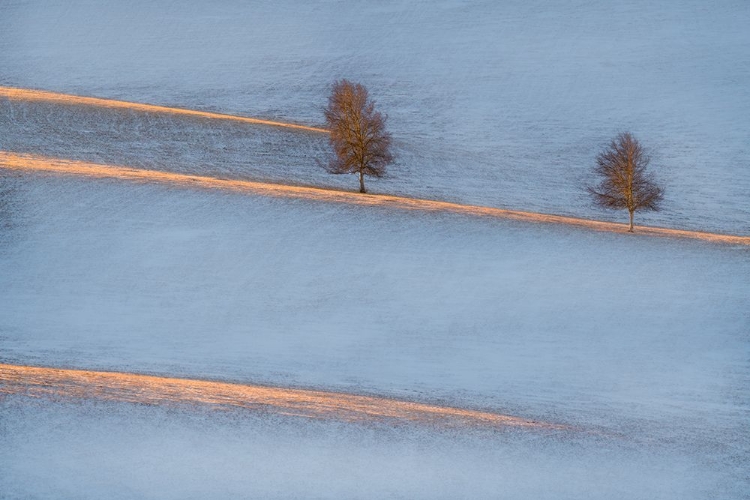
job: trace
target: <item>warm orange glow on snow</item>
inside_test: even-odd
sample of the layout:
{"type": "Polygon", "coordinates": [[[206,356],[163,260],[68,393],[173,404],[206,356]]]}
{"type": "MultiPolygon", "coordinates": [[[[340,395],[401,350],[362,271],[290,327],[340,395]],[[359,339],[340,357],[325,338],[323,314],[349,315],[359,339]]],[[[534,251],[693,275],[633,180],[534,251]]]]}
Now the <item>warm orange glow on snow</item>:
{"type": "Polygon", "coordinates": [[[0,96],[13,100],[50,102],[59,104],[96,106],[100,107],[157,113],[164,113],[233,121],[253,124],[287,128],[319,133],[330,133],[327,129],[282,122],[218,113],[131,102],[99,98],[78,96],[53,92],[7,87],[0,87],[0,96]]]}
{"type": "Polygon", "coordinates": [[[503,427],[507,426],[531,428],[561,429],[565,426],[542,423],[494,413],[439,406],[377,397],[310,390],[293,389],[201,380],[162,377],[125,373],[47,368],[0,364],[0,394],[21,394],[32,397],[83,398],[154,405],[177,404],[197,404],[214,406],[220,408],[242,408],[310,418],[333,419],[356,422],[381,421],[387,420],[436,425],[473,425],[503,427]]]}
{"type": "MultiPolygon", "coordinates": [[[[28,172],[38,172],[146,182],[155,182],[185,187],[229,190],[244,193],[266,196],[299,198],[318,201],[373,206],[379,206],[404,210],[447,212],[465,215],[517,220],[528,222],[574,225],[599,231],[628,233],[628,224],[607,222],[563,216],[437,201],[385,195],[362,194],[320,188],[295,186],[240,180],[228,180],[211,177],[88,163],[84,162],[4,152],[0,151],[0,168],[28,172]]],[[[696,239],[727,244],[750,245],[750,236],[740,236],[644,226],[638,226],[635,234],[696,239]]]]}

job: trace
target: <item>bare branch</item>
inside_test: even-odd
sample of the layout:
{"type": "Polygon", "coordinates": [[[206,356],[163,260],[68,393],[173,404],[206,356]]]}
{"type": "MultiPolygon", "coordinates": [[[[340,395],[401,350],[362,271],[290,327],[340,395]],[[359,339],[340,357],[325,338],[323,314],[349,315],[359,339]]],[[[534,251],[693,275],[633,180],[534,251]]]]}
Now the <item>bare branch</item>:
{"type": "Polygon", "coordinates": [[[639,210],[659,210],[663,199],[664,191],[646,170],[650,162],[650,158],[637,139],[628,132],[620,133],[614,140],[597,155],[594,172],[602,178],[598,185],[586,188],[598,206],[609,209],[627,209],[630,213],[630,230],[633,231],[633,213],[639,210]]]}
{"type": "Polygon", "coordinates": [[[344,80],[334,83],[327,107],[324,111],[326,122],[331,132],[329,141],[334,152],[328,163],[328,170],[333,173],[358,173],[360,177],[360,191],[365,192],[364,175],[382,177],[386,172],[386,166],[395,159],[390,151],[391,143],[391,136],[385,129],[386,117],[375,110],[375,103],[369,98],[367,89],[363,85],[344,80]]]}

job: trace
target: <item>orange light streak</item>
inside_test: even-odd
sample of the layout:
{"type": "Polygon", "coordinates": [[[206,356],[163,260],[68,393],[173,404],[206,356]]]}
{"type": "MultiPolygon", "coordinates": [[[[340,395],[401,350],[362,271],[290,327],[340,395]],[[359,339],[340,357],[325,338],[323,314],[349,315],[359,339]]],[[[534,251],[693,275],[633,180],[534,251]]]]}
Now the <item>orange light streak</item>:
{"type": "Polygon", "coordinates": [[[0,394],[20,394],[31,397],[92,399],[152,405],[187,404],[207,405],[218,408],[242,408],[310,418],[343,420],[348,422],[395,421],[430,425],[512,427],[552,429],[564,429],[564,426],[533,421],[495,413],[426,404],[379,397],[322,391],[284,388],[213,381],[153,376],[128,373],[50,368],[0,364],[0,394]]]}
{"type": "MultiPolygon", "coordinates": [[[[384,207],[405,210],[415,210],[427,212],[446,212],[464,215],[515,220],[534,223],[563,224],[586,228],[598,231],[628,234],[628,224],[600,221],[564,216],[461,204],[448,202],[386,195],[363,194],[311,187],[294,186],[243,180],[231,180],[202,176],[97,164],[0,151],[0,168],[25,172],[37,172],[143,182],[154,182],[190,188],[218,189],[264,196],[297,198],[325,202],[384,207]]],[[[750,236],[742,236],[645,226],[638,226],[635,234],[666,237],[696,239],[717,243],[750,246],[750,236]]]]}
{"type": "Polygon", "coordinates": [[[58,104],[94,106],[115,109],[124,109],[143,112],[162,113],[232,121],[259,125],[263,125],[286,128],[318,133],[330,133],[327,129],[296,124],[241,116],[171,107],[100,98],[79,96],[54,92],[0,86],[0,96],[11,100],[28,101],[38,101],[49,102],[58,104]]]}

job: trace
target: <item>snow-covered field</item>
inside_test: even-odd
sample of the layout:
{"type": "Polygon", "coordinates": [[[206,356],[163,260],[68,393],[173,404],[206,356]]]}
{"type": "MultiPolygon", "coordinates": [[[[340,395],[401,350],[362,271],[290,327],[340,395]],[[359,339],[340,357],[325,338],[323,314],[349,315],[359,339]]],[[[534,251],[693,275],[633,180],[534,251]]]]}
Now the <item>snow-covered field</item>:
{"type": "Polygon", "coordinates": [[[634,443],[596,438],[544,439],[532,434],[467,432],[456,434],[438,433],[420,428],[354,427],[327,422],[259,418],[251,415],[218,414],[140,406],[10,401],[1,407],[8,420],[0,437],[0,453],[5,479],[0,479],[8,498],[110,498],[114,499],[291,498],[421,498],[453,500],[457,498],[610,499],[741,498],[744,490],[723,473],[677,451],[642,442],[634,443]]]}
{"type": "MultiPolygon", "coordinates": [[[[254,196],[144,184],[0,172],[0,362],[153,373],[379,395],[484,410],[571,426],[574,431],[559,433],[350,424],[192,407],[154,407],[97,401],[37,400],[18,395],[0,397],[0,498],[681,498],[747,498],[750,494],[750,258],[748,247],[594,232],[575,228],[254,196]]],[[[365,82],[388,115],[400,155],[391,177],[370,184],[375,191],[619,220],[591,207],[581,188],[599,144],[626,127],[656,148],[654,165],[669,190],[665,212],[638,218],[652,224],[749,234],[750,6],[747,2],[506,2],[127,2],[0,2],[0,84],[221,111],[319,124],[328,84],[342,76],[365,82]]],[[[325,154],[325,137],[266,128],[157,115],[0,100],[0,149],[154,169],[337,187],[355,186],[354,178],[329,176],[315,164],[325,154]]]]}
{"type": "MultiPolygon", "coordinates": [[[[650,1],[646,0],[556,2],[521,0],[472,2],[368,1],[181,2],[5,1],[0,4],[0,84],[285,119],[319,125],[330,82],[342,76],[364,82],[389,116],[400,159],[391,180],[374,186],[378,190],[546,212],[614,217],[591,209],[583,189],[598,147],[626,128],[654,148],[654,166],[669,191],[665,211],[643,219],[660,225],[746,234],[750,231],[750,151],[747,144],[750,133],[750,5],[744,0],[705,2],[701,0],[650,1]]],[[[216,132],[185,131],[169,126],[172,142],[181,143],[171,163],[193,154],[201,165],[222,170],[227,162],[240,172],[257,152],[243,147],[252,139],[231,139],[216,132]],[[230,153],[205,154],[227,147],[230,153]]],[[[85,120],[73,128],[95,140],[97,135],[121,137],[105,148],[70,144],[71,154],[112,156],[112,151],[158,151],[153,162],[170,163],[170,149],[137,144],[153,125],[107,120],[96,126],[85,120]]],[[[307,181],[315,162],[292,160],[289,180],[307,181]]],[[[54,128],[68,129],[70,123],[42,110],[51,122],[45,131],[53,141],[65,141],[54,128]]],[[[302,152],[279,147],[277,166],[308,152],[304,138],[302,152]]],[[[161,139],[164,126],[154,125],[154,133],[161,139]]],[[[8,150],[7,140],[0,135],[0,147],[8,150]]]]}
{"type": "MultiPolygon", "coordinates": [[[[672,485],[697,484],[696,499],[708,490],[725,491],[730,497],[750,486],[744,473],[748,458],[748,343],[750,268],[747,249],[676,240],[594,233],[564,227],[540,226],[438,214],[424,214],[101,181],[5,175],[3,201],[5,219],[0,248],[0,301],[7,312],[0,319],[4,362],[159,373],[371,393],[487,409],[613,435],[598,448],[587,441],[583,452],[564,438],[536,436],[534,454],[579,454],[577,468],[602,467],[602,453],[613,469],[619,461],[637,463],[666,455],[653,478],[672,485]]],[[[97,420],[75,406],[58,416],[54,407],[47,407],[49,439],[34,442],[68,450],[65,433],[55,438],[57,418],[97,420]]],[[[632,474],[611,469],[612,492],[632,491],[632,474]]],[[[459,432],[455,465],[461,470],[473,461],[459,432]]],[[[568,496],[597,495],[598,483],[580,480],[568,496]]],[[[27,451],[22,438],[14,438],[5,449],[5,462],[27,451]]],[[[384,430],[395,455],[413,439],[384,430]]],[[[533,492],[553,491],[558,475],[534,480],[533,492]]],[[[14,430],[20,416],[6,406],[6,429],[14,430]]],[[[499,473],[514,475],[511,465],[496,456],[499,473]]],[[[311,450],[329,449],[321,437],[309,438],[311,450]]],[[[65,476],[64,470],[47,461],[49,477],[65,476]]],[[[97,433],[118,435],[104,420],[97,433]]],[[[220,421],[204,435],[227,432],[220,421]]],[[[519,466],[526,471],[534,461],[528,455],[519,466]]],[[[29,472],[7,478],[27,483],[29,472]]],[[[429,446],[423,459],[438,460],[429,446]]],[[[138,418],[160,420],[144,410],[138,418]]],[[[376,466],[368,480],[380,482],[376,466]]],[[[392,489],[398,492],[399,477],[393,476],[392,489]]],[[[327,463],[328,451],[317,458],[327,463]]],[[[321,486],[322,496],[334,494],[321,486]]]]}

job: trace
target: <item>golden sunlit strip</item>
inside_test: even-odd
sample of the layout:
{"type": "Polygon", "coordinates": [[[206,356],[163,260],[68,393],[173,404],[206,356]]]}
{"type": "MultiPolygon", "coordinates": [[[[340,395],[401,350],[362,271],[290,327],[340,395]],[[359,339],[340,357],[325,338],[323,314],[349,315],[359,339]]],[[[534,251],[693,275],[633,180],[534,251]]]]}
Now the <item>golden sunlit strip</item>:
{"type": "Polygon", "coordinates": [[[54,92],[7,87],[0,87],[0,97],[23,101],[39,101],[70,105],[82,105],[156,113],[163,113],[239,122],[251,124],[279,127],[318,133],[330,133],[327,129],[295,124],[234,115],[155,105],[100,98],[78,96],[54,92]]]}
{"type": "MultiPolygon", "coordinates": [[[[386,195],[372,195],[310,187],[293,186],[242,180],[231,180],[202,176],[97,164],[77,161],[20,154],[0,151],[0,168],[28,172],[39,172],[82,176],[94,178],[106,178],[146,182],[154,182],[196,188],[220,189],[265,196],[298,198],[318,201],[393,208],[403,210],[411,210],[455,213],[465,215],[508,219],[528,222],[572,225],[607,232],[628,233],[628,224],[607,222],[563,216],[429,200],[386,195]]],[[[750,246],[750,236],[741,236],[644,226],[638,226],[636,233],[656,236],[697,239],[711,242],[750,246]]]]}
{"type": "Polygon", "coordinates": [[[242,408],[310,418],[333,419],[350,422],[395,421],[435,425],[469,425],[555,429],[564,429],[564,426],[533,421],[494,413],[439,406],[378,397],[321,391],[283,388],[202,380],[162,377],[125,373],[49,368],[0,364],[0,394],[20,394],[31,397],[66,398],[82,398],[153,405],[184,404],[198,404],[226,408],[242,408]]]}

